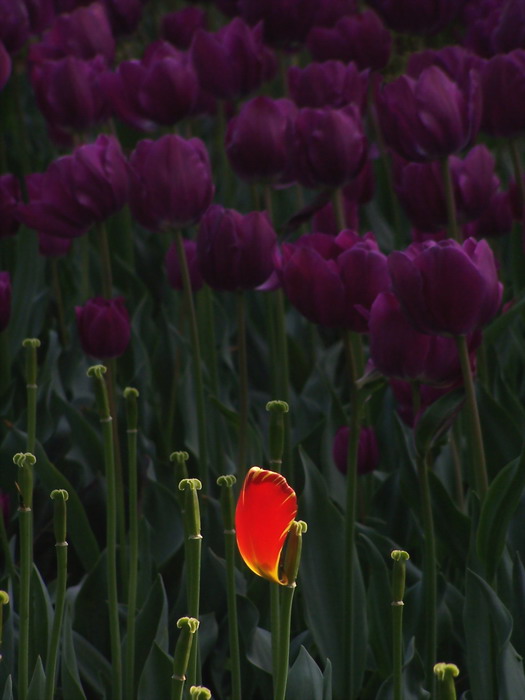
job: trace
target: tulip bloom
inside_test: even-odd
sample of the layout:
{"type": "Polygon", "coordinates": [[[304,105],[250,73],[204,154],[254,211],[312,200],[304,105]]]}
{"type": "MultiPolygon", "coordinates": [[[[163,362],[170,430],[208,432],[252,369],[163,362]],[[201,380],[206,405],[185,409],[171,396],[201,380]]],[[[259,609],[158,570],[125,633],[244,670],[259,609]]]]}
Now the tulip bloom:
{"type": "Polygon", "coordinates": [[[278,473],[254,466],[249,471],[244,482],[236,508],[235,524],[238,548],[243,559],[249,568],[257,575],[285,586],[288,582],[279,570],[280,559],[287,535],[297,512],[297,500],[295,492],[287,483],[285,478],[278,473]]]}
{"type": "Polygon", "coordinates": [[[130,341],[131,331],[129,315],[125,306],[125,301],[123,297],[119,297],[112,299],[106,299],[97,297],[87,301],[83,307],[75,307],[77,325],[80,342],[85,353],[95,358],[104,359],[118,357],[124,353],[130,341]]]}

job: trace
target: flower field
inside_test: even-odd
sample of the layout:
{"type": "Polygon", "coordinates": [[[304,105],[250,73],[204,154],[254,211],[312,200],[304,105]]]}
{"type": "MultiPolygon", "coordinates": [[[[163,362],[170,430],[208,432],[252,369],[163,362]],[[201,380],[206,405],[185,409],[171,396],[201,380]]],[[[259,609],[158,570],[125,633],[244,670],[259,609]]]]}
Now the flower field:
{"type": "Polygon", "coordinates": [[[505,700],[525,700],[525,228],[525,3],[521,0],[211,0],[187,3],[158,0],[0,0],[0,700],[505,700]]]}

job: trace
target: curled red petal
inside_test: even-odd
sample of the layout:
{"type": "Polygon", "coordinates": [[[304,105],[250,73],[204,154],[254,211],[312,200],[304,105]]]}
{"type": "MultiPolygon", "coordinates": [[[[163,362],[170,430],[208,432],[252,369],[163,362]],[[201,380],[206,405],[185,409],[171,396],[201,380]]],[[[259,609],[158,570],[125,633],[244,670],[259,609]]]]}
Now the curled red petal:
{"type": "Polygon", "coordinates": [[[258,575],[285,585],[287,581],[279,577],[279,560],[288,532],[297,512],[297,496],[283,476],[278,473],[258,467],[252,467],[246,477],[239,498],[236,509],[235,524],[238,548],[244,561],[251,570],[258,575]]]}

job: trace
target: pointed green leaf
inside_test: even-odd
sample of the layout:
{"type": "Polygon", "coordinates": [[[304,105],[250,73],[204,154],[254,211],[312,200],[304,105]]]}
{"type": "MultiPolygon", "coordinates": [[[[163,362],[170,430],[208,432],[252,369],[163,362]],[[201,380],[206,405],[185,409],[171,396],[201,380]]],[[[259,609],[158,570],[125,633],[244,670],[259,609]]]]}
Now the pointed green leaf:
{"type": "Polygon", "coordinates": [[[149,653],[141,675],[138,687],[138,700],[151,700],[154,698],[167,698],[171,697],[171,678],[173,671],[173,659],[154,642],[149,653]]]}
{"type": "Polygon", "coordinates": [[[45,696],[45,688],[46,678],[41,658],[38,656],[27,694],[27,700],[42,700],[45,696]]]}
{"type": "Polygon", "coordinates": [[[158,574],[137,617],[136,623],[135,640],[135,683],[139,679],[153,642],[156,642],[161,649],[166,650],[168,643],[168,608],[167,599],[162,577],[158,574]]]}
{"type": "Polygon", "coordinates": [[[2,696],[2,700],[13,700],[12,678],[10,674],[7,679],[4,687],[4,691],[2,696]]]}
{"type": "Polygon", "coordinates": [[[289,672],[286,693],[286,700],[297,700],[299,697],[302,700],[323,700],[323,675],[318,665],[310,655],[303,645],[301,646],[299,653],[289,672]]]}
{"type": "Polygon", "coordinates": [[[417,423],[415,434],[415,442],[417,451],[421,454],[426,454],[432,446],[435,441],[449,428],[465,399],[465,390],[461,388],[447,393],[431,404],[417,423]]]}

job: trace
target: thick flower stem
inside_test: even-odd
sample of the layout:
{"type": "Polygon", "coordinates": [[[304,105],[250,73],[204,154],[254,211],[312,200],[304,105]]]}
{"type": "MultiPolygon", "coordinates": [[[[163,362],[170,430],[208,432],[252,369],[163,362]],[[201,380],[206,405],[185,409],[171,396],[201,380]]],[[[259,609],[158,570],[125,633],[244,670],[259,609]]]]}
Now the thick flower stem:
{"type": "Polygon", "coordinates": [[[102,294],[107,300],[112,298],[113,283],[112,276],[111,259],[107,231],[104,225],[100,224],[98,231],[98,237],[101,265],[102,287],[102,294]]]}
{"type": "Polygon", "coordinates": [[[403,700],[403,679],[402,675],[403,665],[403,618],[406,566],[406,562],[409,557],[408,553],[402,550],[395,550],[391,553],[391,557],[394,561],[392,580],[392,601],[393,647],[393,668],[394,690],[394,700],[403,700]]]}
{"type": "Polygon", "coordinates": [[[199,474],[204,490],[208,489],[208,465],[207,446],[204,389],[202,373],[202,364],[199,335],[187,259],[181,231],[175,230],[175,240],[180,266],[190,325],[190,336],[192,348],[193,360],[192,364],[195,387],[195,397],[197,417],[199,456],[199,474]]]}
{"type": "Polygon", "coordinates": [[[135,652],[135,637],[138,563],[138,519],[137,464],[137,447],[138,425],[137,406],[138,390],[129,387],[124,390],[124,397],[126,401],[128,462],[129,500],[129,552],[127,606],[127,626],[125,660],[125,696],[128,700],[132,700],[135,696],[135,670],[134,666],[135,652]]]}
{"type": "Polygon", "coordinates": [[[460,243],[460,233],[457,220],[456,208],[454,190],[449,160],[447,156],[441,162],[443,182],[444,184],[448,223],[448,229],[450,237],[460,243]]]}
{"type": "Polygon", "coordinates": [[[433,516],[428,475],[428,454],[417,456],[417,462],[421,503],[421,515],[424,539],[423,566],[423,613],[425,634],[424,657],[424,664],[425,676],[429,685],[433,685],[434,679],[432,671],[436,656],[437,637],[436,620],[437,589],[436,552],[433,516]]]}
{"type": "Polygon", "coordinates": [[[186,675],[192,650],[195,646],[194,639],[200,623],[197,619],[189,617],[185,617],[178,620],[177,625],[181,630],[176,646],[174,655],[172,681],[171,692],[171,700],[183,700],[184,689],[186,682],[186,675]]]}
{"type": "Polygon", "coordinates": [[[437,689],[436,700],[456,700],[456,692],[454,680],[459,674],[459,670],[455,664],[439,663],[434,666],[434,671],[437,681],[437,689]]]}
{"type": "Polygon", "coordinates": [[[0,332],[0,398],[4,395],[8,388],[11,381],[11,359],[9,345],[9,334],[8,327],[0,332]]]}
{"type": "Polygon", "coordinates": [[[244,292],[241,290],[236,293],[237,311],[238,365],[239,373],[239,420],[238,451],[237,474],[245,474],[249,466],[247,462],[247,453],[249,445],[248,434],[248,416],[249,408],[248,385],[248,372],[246,338],[246,303],[244,292]]]}
{"type": "Polygon", "coordinates": [[[110,632],[111,660],[112,676],[112,694],[113,700],[122,700],[122,676],[120,635],[118,605],[116,556],[117,546],[117,497],[112,423],[109,405],[107,388],[104,378],[106,368],[100,364],[89,368],[88,375],[94,379],[98,408],[103,435],[104,456],[106,475],[107,494],[106,515],[106,552],[108,609],[110,632]]]}
{"type": "Polygon", "coordinates": [[[233,475],[226,475],[218,478],[217,483],[221,488],[221,503],[224,529],[225,549],[228,619],[232,691],[231,692],[231,700],[241,700],[241,678],[237,604],[235,574],[236,536],[234,514],[234,499],[233,488],[236,480],[233,475]]]}
{"type": "Polygon", "coordinates": [[[57,313],[58,332],[62,346],[66,347],[68,343],[68,335],[65,320],[64,302],[61,287],[58,267],[59,263],[57,259],[55,257],[50,261],[51,265],[52,287],[56,305],[57,313]]]}
{"type": "Polygon", "coordinates": [[[55,523],[57,567],[57,575],[55,601],[55,609],[52,629],[47,658],[45,693],[45,700],[53,700],[55,690],[56,674],[58,655],[66,597],[68,544],[66,540],[66,502],[68,498],[68,492],[64,490],[55,490],[51,494],[55,507],[55,523]]]}
{"type": "MultiPolygon", "coordinates": [[[[277,674],[274,689],[274,700],[285,700],[287,682],[288,678],[289,653],[291,622],[292,604],[296,586],[295,582],[282,587],[282,597],[280,611],[280,637],[278,661],[277,674]]],[[[271,584],[277,587],[278,584],[271,584]]]]}
{"type": "Polygon", "coordinates": [[[19,616],[18,673],[18,696],[20,700],[26,700],[28,691],[29,679],[29,634],[31,607],[31,579],[33,563],[33,524],[32,509],[33,487],[33,469],[36,459],[32,453],[18,453],[13,457],[13,461],[18,467],[19,505],[18,509],[20,536],[20,573],[19,616]]]}
{"type": "Polygon", "coordinates": [[[484,446],[480,418],[477,403],[474,382],[470,362],[467,341],[465,335],[458,335],[456,339],[461,365],[462,375],[466,393],[466,404],[471,433],[475,488],[481,502],[483,501],[488,489],[488,480],[484,446]]]}
{"type": "Polygon", "coordinates": [[[345,675],[345,697],[350,698],[354,697],[353,685],[354,681],[354,590],[355,578],[354,574],[355,540],[355,527],[357,500],[357,468],[359,439],[362,411],[362,396],[356,383],[362,372],[362,349],[360,336],[353,332],[346,332],[345,341],[350,388],[350,404],[349,437],[347,458],[345,532],[344,571],[344,635],[343,642],[344,658],[347,664],[347,671],[345,675]]]}

